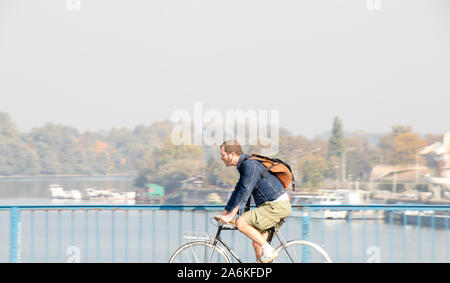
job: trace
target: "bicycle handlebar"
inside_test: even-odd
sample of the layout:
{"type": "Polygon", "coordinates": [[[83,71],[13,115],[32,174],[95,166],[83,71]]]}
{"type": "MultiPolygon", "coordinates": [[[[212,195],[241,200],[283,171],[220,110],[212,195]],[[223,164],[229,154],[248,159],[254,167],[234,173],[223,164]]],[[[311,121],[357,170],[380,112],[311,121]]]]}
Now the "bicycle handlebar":
{"type": "MultiPolygon", "coordinates": [[[[229,223],[233,226],[235,226],[235,221],[233,218],[232,220],[227,223],[229,223]]],[[[216,216],[213,218],[218,221],[220,221],[220,217],[216,216]]]]}

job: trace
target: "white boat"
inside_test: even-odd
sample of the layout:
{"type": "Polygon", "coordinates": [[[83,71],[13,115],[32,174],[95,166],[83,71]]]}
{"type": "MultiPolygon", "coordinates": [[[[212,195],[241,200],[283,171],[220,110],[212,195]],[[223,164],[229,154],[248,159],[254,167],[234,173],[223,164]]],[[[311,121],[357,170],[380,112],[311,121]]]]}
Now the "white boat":
{"type": "MultiPolygon", "coordinates": [[[[363,197],[364,192],[357,190],[346,190],[343,189],[339,190],[320,190],[318,195],[310,196],[295,195],[291,196],[292,204],[302,205],[303,204],[313,204],[326,206],[329,205],[367,205],[367,203],[363,197]]],[[[366,210],[355,210],[327,209],[310,209],[309,215],[313,218],[317,219],[343,219],[347,218],[356,219],[366,219],[383,218],[383,214],[376,211],[366,210]]],[[[301,212],[298,210],[294,210],[291,214],[292,216],[297,217],[301,216],[301,212]]]]}
{"type": "Polygon", "coordinates": [[[85,198],[89,200],[107,199],[111,199],[113,195],[111,191],[110,190],[100,189],[89,188],[85,189],[85,198]]]}
{"type": "Polygon", "coordinates": [[[136,196],[136,192],[124,192],[122,193],[121,194],[122,198],[126,200],[135,200],[136,196]]]}
{"type": "Polygon", "coordinates": [[[80,191],[78,190],[70,190],[70,199],[75,200],[80,200],[82,199],[82,195],[80,191]]]}
{"type": "Polygon", "coordinates": [[[113,200],[126,201],[135,200],[136,196],[136,192],[117,192],[117,190],[113,189],[99,189],[87,188],[85,191],[85,199],[90,200],[113,200]]]}
{"type": "Polygon", "coordinates": [[[65,191],[61,186],[57,184],[54,184],[50,186],[51,198],[54,199],[59,199],[76,200],[80,200],[82,199],[82,195],[80,191],[79,190],[75,190],[65,191]]]}
{"type": "Polygon", "coordinates": [[[56,184],[51,184],[50,187],[51,197],[55,199],[68,199],[71,197],[71,193],[67,191],[64,191],[64,190],[60,185],[56,184]]]}
{"type": "Polygon", "coordinates": [[[134,200],[136,196],[136,193],[134,192],[116,192],[116,190],[111,190],[111,199],[114,200],[134,200]]]}
{"type": "MultiPolygon", "coordinates": [[[[319,209],[321,210],[310,210],[310,217],[314,219],[345,219],[347,215],[347,211],[345,210],[319,209]]],[[[326,195],[313,198],[311,204],[324,205],[322,206],[335,205],[340,205],[344,204],[343,202],[344,198],[343,196],[331,194],[326,195]]]]}
{"type": "MultiPolygon", "coordinates": [[[[323,206],[332,205],[342,205],[343,197],[328,193],[329,194],[323,195],[295,195],[291,196],[291,203],[294,205],[310,204],[315,205],[325,205],[323,206]]],[[[347,214],[347,210],[336,210],[324,209],[318,208],[320,209],[309,209],[308,213],[311,218],[318,219],[341,219],[345,218],[347,214]]],[[[300,217],[304,216],[302,211],[297,209],[293,209],[291,213],[291,217],[300,217]]]]}

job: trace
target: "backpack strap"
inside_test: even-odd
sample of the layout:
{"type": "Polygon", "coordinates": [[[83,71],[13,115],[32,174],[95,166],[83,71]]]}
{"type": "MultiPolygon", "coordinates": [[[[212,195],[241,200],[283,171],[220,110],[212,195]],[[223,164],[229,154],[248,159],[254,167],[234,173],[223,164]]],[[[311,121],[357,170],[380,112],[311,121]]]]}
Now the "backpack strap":
{"type": "Polygon", "coordinates": [[[244,212],[246,212],[250,210],[250,204],[252,195],[251,197],[251,194],[248,200],[244,209],[244,212]]]}
{"type": "Polygon", "coordinates": [[[270,165],[272,166],[266,168],[266,169],[262,171],[261,176],[261,178],[264,178],[265,172],[266,174],[269,170],[270,171],[271,168],[275,166],[275,164],[270,165]]]}

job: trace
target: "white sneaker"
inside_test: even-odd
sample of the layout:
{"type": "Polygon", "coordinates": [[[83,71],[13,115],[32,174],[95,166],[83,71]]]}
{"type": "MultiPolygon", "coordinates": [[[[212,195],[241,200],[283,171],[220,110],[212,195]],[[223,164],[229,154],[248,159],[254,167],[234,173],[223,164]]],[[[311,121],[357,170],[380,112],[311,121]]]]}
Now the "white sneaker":
{"type": "Polygon", "coordinates": [[[269,248],[263,249],[263,251],[262,255],[260,259],[260,262],[264,263],[268,263],[273,261],[277,256],[278,258],[278,253],[274,248],[270,246],[269,248]]]}

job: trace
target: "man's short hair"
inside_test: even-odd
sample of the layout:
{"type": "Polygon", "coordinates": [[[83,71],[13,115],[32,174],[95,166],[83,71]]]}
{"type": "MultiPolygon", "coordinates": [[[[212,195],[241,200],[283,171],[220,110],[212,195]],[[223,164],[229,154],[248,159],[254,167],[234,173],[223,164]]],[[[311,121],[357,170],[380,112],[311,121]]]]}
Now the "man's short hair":
{"type": "Polygon", "coordinates": [[[240,156],[243,152],[240,144],[235,140],[227,140],[229,141],[224,141],[222,145],[220,146],[221,150],[223,146],[225,152],[229,154],[231,153],[235,153],[235,154],[240,156]]]}

